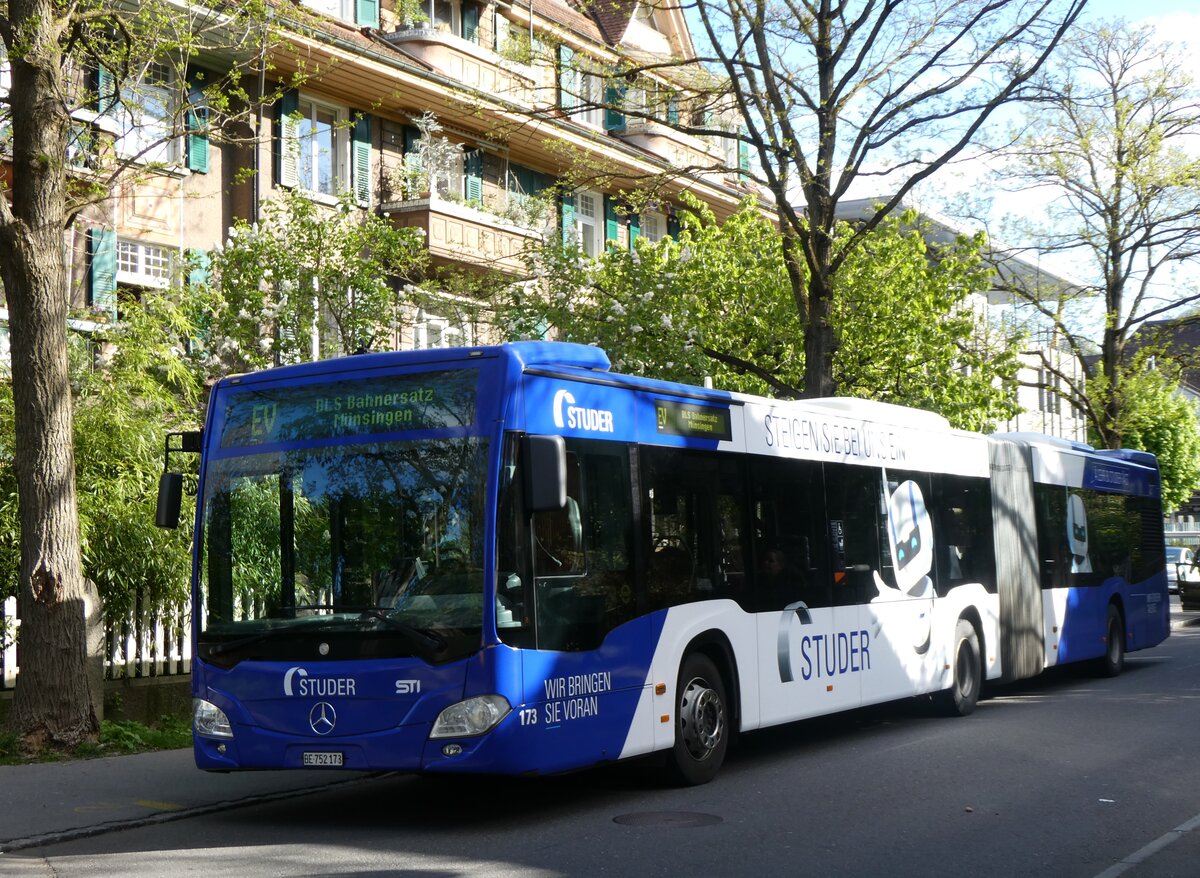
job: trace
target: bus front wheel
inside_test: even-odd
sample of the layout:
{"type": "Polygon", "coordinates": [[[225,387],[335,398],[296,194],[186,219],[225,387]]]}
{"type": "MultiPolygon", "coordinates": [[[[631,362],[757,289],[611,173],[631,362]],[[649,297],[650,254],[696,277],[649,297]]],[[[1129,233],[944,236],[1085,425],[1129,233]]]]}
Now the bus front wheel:
{"type": "Polygon", "coordinates": [[[722,764],[727,750],[730,732],[728,704],[723,680],[714,662],[704,654],[692,653],[685,658],[679,676],[676,697],[675,740],[669,763],[674,778],[685,785],[699,785],[712,781],[722,764]]]}
{"type": "Polygon", "coordinates": [[[981,693],[983,673],[982,662],[978,632],[970,621],[959,618],[956,627],[951,665],[953,677],[950,688],[942,693],[942,705],[948,714],[954,716],[966,716],[974,711],[981,693]]]}

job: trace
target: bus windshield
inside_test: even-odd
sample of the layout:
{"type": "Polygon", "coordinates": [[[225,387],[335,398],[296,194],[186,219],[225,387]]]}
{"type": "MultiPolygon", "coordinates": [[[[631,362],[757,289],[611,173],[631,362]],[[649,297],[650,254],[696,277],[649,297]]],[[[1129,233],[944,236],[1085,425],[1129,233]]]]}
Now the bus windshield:
{"type": "Polygon", "coordinates": [[[234,453],[211,462],[207,471],[201,516],[200,611],[200,656],[215,664],[228,666],[247,659],[286,660],[417,656],[436,663],[461,658],[479,648],[484,599],[483,548],[487,441],[475,436],[408,438],[399,433],[395,439],[371,436],[369,441],[295,441],[260,451],[248,442],[245,455],[234,453]]]}

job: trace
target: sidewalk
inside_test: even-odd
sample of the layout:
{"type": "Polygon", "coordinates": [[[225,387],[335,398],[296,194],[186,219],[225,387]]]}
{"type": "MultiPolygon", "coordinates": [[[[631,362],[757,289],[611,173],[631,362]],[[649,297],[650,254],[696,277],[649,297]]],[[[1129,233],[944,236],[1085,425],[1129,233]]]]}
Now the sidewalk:
{"type": "Polygon", "coordinates": [[[280,771],[216,774],[200,771],[195,767],[191,748],[94,759],[0,767],[0,853],[228,808],[235,804],[247,804],[298,795],[304,792],[373,776],[362,772],[335,770],[280,771]]]}

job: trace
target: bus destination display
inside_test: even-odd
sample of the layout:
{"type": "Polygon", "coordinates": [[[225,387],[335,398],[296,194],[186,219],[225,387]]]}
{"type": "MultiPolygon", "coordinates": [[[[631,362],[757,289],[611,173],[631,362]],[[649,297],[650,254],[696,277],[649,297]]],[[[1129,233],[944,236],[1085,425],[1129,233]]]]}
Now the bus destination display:
{"type": "Polygon", "coordinates": [[[228,398],[220,443],[222,448],[265,445],[292,441],[467,426],[475,420],[476,370],[452,370],[302,386],[240,391],[228,398]]]}
{"type": "Polygon", "coordinates": [[[701,438],[728,441],[732,439],[731,418],[728,410],[712,407],[661,399],[655,401],[657,429],[659,433],[664,433],[692,438],[701,438]]]}

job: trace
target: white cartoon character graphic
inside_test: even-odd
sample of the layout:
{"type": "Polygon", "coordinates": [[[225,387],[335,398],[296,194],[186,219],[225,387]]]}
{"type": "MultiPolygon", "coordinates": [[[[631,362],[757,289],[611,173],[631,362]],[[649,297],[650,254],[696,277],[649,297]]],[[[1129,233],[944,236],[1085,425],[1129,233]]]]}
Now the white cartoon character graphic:
{"type": "Polygon", "coordinates": [[[1089,552],[1088,527],[1086,511],[1081,496],[1072,493],[1068,498],[1067,517],[1067,535],[1070,551],[1072,555],[1071,573],[1092,573],[1089,552]]]}
{"type": "Polygon", "coordinates": [[[911,603],[913,611],[913,648],[918,655],[925,655],[930,645],[934,586],[930,576],[934,555],[932,527],[919,484],[908,480],[899,484],[891,494],[887,502],[889,544],[897,586],[893,587],[884,581],[877,570],[872,572],[879,594],[871,603],[905,600],[911,603]]]}

